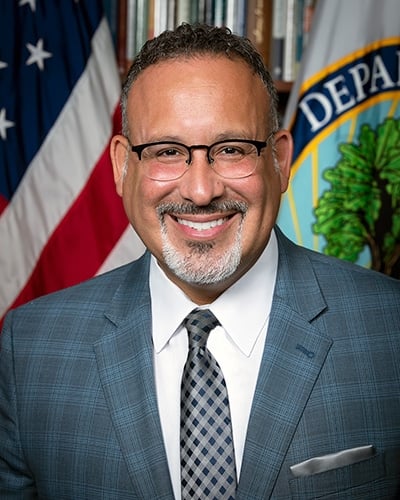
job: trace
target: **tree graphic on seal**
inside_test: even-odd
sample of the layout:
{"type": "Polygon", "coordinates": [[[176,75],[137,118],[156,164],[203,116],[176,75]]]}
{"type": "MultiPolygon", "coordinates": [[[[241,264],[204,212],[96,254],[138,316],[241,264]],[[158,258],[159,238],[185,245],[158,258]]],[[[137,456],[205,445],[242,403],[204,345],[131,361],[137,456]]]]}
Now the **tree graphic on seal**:
{"type": "Polygon", "coordinates": [[[343,143],[339,147],[341,157],[335,167],[325,170],[323,176],[331,185],[331,189],[322,194],[315,209],[316,222],[313,226],[314,233],[324,236],[327,243],[323,253],[354,262],[367,245],[371,254],[371,268],[400,279],[400,121],[389,117],[374,130],[365,124],[361,127],[358,144],[343,143]]]}

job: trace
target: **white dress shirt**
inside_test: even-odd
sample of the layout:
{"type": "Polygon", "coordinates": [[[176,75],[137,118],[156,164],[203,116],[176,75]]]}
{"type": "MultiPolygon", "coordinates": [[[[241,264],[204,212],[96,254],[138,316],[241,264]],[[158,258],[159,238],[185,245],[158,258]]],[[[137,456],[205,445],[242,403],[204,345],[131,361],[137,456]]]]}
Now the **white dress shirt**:
{"type": "MultiPolygon", "coordinates": [[[[249,417],[266,335],[276,277],[278,254],[276,237],[273,231],[268,245],[254,266],[238,281],[212,303],[201,308],[210,308],[221,324],[210,333],[207,346],[221,367],[226,382],[230,406],[237,473],[239,479],[249,417]]],[[[169,280],[153,257],[150,269],[150,288],[151,292],[155,375],[158,404],[164,441],[170,474],[176,499],[181,499],[180,472],[180,392],[182,374],[188,351],[188,333],[181,323],[187,314],[197,307],[178,287],[169,280]]]]}

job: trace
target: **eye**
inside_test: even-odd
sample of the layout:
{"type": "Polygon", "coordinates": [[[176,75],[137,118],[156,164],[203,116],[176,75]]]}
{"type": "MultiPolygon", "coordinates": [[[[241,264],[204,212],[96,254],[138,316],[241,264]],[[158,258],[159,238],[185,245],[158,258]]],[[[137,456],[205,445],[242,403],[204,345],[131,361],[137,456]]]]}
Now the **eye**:
{"type": "Polygon", "coordinates": [[[186,160],[188,153],[186,149],[178,145],[165,143],[167,144],[162,144],[150,146],[148,150],[149,158],[157,159],[159,161],[165,163],[170,163],[179,161],[186,160]]]}
{"type": "Polygon", "coordinates": [[[177,148],[174,147],[173,149],[172,147],[166,149],[164,148],[156,152],[157,156],[166,156],[164,157],[178,156],[183,154],[183,152],[177,148]]]}
{"type": "Polygon", "coordinates": [[[211,153],[212,157],[220,159],[235,159],[242,158],[246,154],[245,150],[242,145],[231,143],[226,144],[220,144],[215,147],[211,153]]]}
{"type": "Polygon", "coordinates": [[[221,149],[221,154],[230,155],[235,155],[240,154],[241,156],[244,152],[243,149],[237,146],[236,146],[228,145],[230,146],[226,146],[221,149]]]}

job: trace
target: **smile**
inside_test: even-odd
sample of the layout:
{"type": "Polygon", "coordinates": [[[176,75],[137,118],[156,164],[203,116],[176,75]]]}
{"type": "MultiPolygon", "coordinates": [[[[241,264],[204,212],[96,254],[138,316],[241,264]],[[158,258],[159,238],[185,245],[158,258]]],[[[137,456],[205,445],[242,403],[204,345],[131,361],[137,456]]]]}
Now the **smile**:
{"type": "Polygon", "coordinates": [[[195,222],[195,221],[178,218],[177,217],[177,222],[182,225],[187,226],[198,231],[202,231],[210,229],[221,225],[225,223],[228,219],[228,217],[223,217],[225,218],[222,218],[205,222],[195,222]]]}

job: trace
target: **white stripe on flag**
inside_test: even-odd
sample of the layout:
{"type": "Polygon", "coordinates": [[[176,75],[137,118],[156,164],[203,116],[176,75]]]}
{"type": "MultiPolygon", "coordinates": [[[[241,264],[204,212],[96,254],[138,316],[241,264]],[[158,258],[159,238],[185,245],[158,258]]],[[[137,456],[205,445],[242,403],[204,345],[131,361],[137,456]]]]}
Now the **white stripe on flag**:
{"type": "Polygon", "coordinates": [[[125,231],[96,274],[101,274],[121,265],[125,264],[140,257],[144,252],[145,248],[142,242],[139,238],[136,233],[129,224],[125,231]]]}

